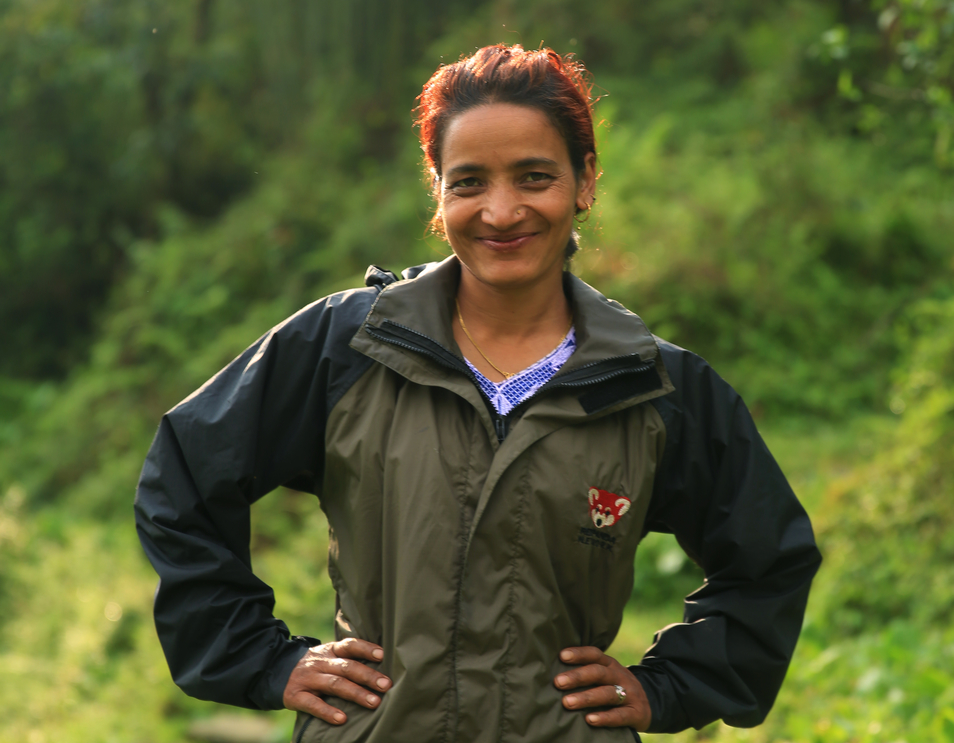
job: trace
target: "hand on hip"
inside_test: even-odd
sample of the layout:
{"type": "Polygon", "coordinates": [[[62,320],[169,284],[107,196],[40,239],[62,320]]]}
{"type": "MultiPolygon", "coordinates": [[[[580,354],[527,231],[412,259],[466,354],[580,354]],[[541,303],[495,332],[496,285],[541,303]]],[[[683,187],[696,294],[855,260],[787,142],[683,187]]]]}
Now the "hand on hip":
{"type": "Polygon", "coordinates": [[[578,667],[559,673],[553,681],[559,690],[571,692],[564,696],[563,703],[567,709],[584,711],[587,723],[593,726],[606,727],[631,727],[641,732],[649,727],[651,720],[651,712],[646,695],[641,684],[628,669],[595,646],[566,648],[560,653],[560,661],[578,667]]]}
{"type": "Polygon", "coordinates": [[[369,709],[375,709],[380,703],[380,694],[390,688],[391,682],[389,678],[364,664],[361,660],[376,662],[383,659],[383,649],[379,646],[364,640],[349,638],[344,640],[311,647],[292,671],[283,694],[283,702],[286,708],[304,712],[332,724],[341,725],[348,719],[345,713],[325,701],[322,696],[335,697],[353,702],[369,709]]]}

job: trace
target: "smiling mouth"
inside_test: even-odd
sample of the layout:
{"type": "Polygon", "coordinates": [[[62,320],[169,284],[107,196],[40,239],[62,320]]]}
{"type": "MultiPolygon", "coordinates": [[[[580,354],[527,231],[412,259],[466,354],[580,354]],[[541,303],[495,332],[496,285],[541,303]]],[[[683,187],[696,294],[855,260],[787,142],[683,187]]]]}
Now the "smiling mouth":
{"type": "Polygon", "coordinates": [[[493,235],[479,236],[478,240],[489,247],[496,249],[511,249],[521,247],[534,237],[536,233],[517,233],[513,234],[493,235]]]}

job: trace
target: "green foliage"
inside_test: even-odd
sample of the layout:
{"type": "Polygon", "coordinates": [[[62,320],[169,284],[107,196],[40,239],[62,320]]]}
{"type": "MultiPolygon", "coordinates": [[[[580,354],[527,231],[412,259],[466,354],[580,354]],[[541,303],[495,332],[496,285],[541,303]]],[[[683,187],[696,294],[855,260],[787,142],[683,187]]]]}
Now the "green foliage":
{"type": "Polygon", "coordinates": [[[744,139],[686,131],[664,115],[643,130],[621,123],[606,132],[602,148],[604,168],[598,214],[601,229],[580,261],[585,278],[639,312],[656,333],[704,355],[739,388],[757,412],[808,411],[831,417],[878,404],[887,390],[889,368],[899,349],[888,329],[911,298],[939,283],[951,256],[945,245],[954,215],[936,193],[947,186],[944,176],[928,171],[910,172],[904,180],[884,171],[868,151],[847,140],[819,139],[810,127],[753,121],[744,139]]]}
{"type": "Polygon", "coordinates": [[[841,3],[839,15],[806,51],[804,98],[825,106],[832,116],[829,120],[847,128],[855,134],[884,143],[886,136],[897,141],[904,156],[908,158],[932,157],[939,167],[948,169],[954,165],[954,17],[954,8],[948,0],[869,0],[863,3],[841,3]],[[930,138],[910,136],[912,132],[933,134],[930,138]]]}
{"type": "Polygon", "coordinates": [[[954,299],[925,300],[910,311],[899,333],[907,350],[890,404],[900,420],[892,438],[869,466],[861,468],[832,489],[820,525],[825,541],[832,578],[826,582],[818,600],[823,602],[826,632],[857,633],[898,620],[914,621],[924,625],[947,625],[954,611],[954,596],[949,589],[954,576],[954,510],[949,494],[954,493],[954,477],[950,465],[954,454],[954,299]]]}
{"type": "Polygon", "coordinates": [[[646,536],[640,545],[636,554],[634,584],[630,605],[635,610],[643,611],[665,607],[677,610],[681,607],[684,597],[701,586],[704,580],[703,571],[689,559],[672,536],[653,533],[646,536]]]}
{"type": "Polygon", "coordinates": [[[110,0],[82,3],[45,0],[6,3],[0,18],[0,86],[4,100],[0,145],[5,154],[0,167],[0,336],[6,351],[0,363],[0,373],[32,377],[61,376],[75,360],[84,358],[83,344],[125,258],[125,249],[135,237],[156,234],[156,205],[167,201],[196,214],[211,216],[252,182],[252,162],[262,151],[250,106],[255,90],[244,74],[247,65],[233,46],[193,40],[181,30],[192,22],[192,4],[119,3],[110,0]]]}
{"type": "Polygon", "coordinates": [[[129,251],[138,241],[163,238],[170,209],[200,221],[213,220],[257,183],[269,154],[299,138],[317,105],[373,131],[361,144],[367,156],[393,158],[414,90],[404,71],[416,58],[407,54],[452,17],[459,2],[424,8],[409,2],[391,2],[386,13],[374,11],[372,2],[285,3],[274,9],[249,0],[170,2],[102,0],[8,0],[0,6],[0,152],[0,334],[0,374],[20,378],[63,378],[74,363],[87,359],[87,346],[109,293],[128,269],[129,251]]]}
{"type": "Polygon", "coordinates": [[[953,739],[951,724],[954,719],[954,677],[951,672],[954,635],[948,628],[924,628],[916,624],[901,622],[848,640],[827,639],[821,642],[804,637],[775,708],[764,725],[751,730],[734,729],[718,723],[697,732],[688,732],[672,737],[675,743],[694,741],[769,743],[777,741],[797,741],[801,743],[881,743],[885,741],[948,741],[953,739]]]}

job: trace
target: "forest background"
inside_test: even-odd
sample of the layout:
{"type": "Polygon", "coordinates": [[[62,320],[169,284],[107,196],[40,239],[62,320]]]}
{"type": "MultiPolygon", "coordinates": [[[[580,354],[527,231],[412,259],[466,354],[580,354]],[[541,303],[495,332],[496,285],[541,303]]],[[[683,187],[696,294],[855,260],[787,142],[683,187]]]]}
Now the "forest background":
{"type": "MultiPolygon", "coordinates": [[[[293,0],[270,4],[246,0],[0,0],[0,663],[0,741],[157,741],[210,737],[225,708],[187,698],[170,681],[150,617],[155,578],[134,536],[131,505],[139,469],[161,415],[275,323],[325,293],[359,285],[370,262],[393,269],[446,256],[448,247],[424,232],[431,208],[410,119],[415,97],[435,67],[488,42],[541,44],[578,55],[595,75],[603,177],[575,271],[640,314],[656,333],[703,354],[742,394],[813,518],[824,557],[792,668],[773,712],[762,727],[740,731],[718,724],[672,738],[679,741],[954,741],[954,415],[954,4],[948,0],[603,0],[596,4],[561,0],[293,0]]],[[[279,490],[253,507],[255,569],[277,589],[277,611],[297,633],[328,637],[335,604],[326,573],[324,520],[313,497],[279,490]]],[[[681,600],[702,578],[669,538],[651,534],[639,552],[635,589],[614,654],[636,663],[658,627],[681,619],[681,600]]],[[[292,714],[241,712],[242,729],[264,740],[288,740],[292,714]]]]}

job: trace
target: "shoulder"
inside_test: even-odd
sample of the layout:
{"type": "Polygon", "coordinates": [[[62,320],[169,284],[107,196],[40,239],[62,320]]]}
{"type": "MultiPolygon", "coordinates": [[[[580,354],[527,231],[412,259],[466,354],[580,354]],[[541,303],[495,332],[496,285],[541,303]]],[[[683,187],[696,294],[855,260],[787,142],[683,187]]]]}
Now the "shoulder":
{"type": "Polygon", "coordinates": [[[338,292],[314,301],[268,330],[221,370],[169,412],[173,416],[191,416],[193,412],[210,406],[231,405],[248,395],[279,394],[284,398],[286,391],[310,389],[316,384],[330,389],[352,377],[351,370],[364,370],[363,360],[348,345],[369,313],[379,293],[377,286],[338,292]]]}
{"type": "Polygon", "coordinates": [[[367,317],[380,291],[379,287],[371,286],[337,292],[317,300],[306,306],[274,327],[269,333],[281,339],[311,341],[321,338],[329,339],[337,337],[350,339],[367,317]]]}
{"type": "Polygon", "coordinates": [[[738,404],[740,397],[730,384],[723,379],[703,357],[657,336],[653,336],[660,354],[661,361],[675,389],[666,397],[673,404],[683,407],[697,407],[708,404],[738,404]]]}
{"type": "Polygon", "coordinates": [[[667,450],[671,453],[686,446],[697,449],[699,453],[715,448],[720,450],[743,431],[746,438],[757,437],[755,424],[741,396],[702,356],[657,337],[655,339],[660,355],[659,360],[672,385],[672,391],[650,401],[662,419],[667,432],[667,450]]]}
{"type": "MultiPolygon", "coordinates": [[[[364,275],[365,286],[333,293],[308,305],[269,331],[283,338],[300,338],[306,340],[314,340],[320,337],[329,340],[344,340],[346,345],[366,320],[383,289],[400,280],[395,273],[371,264],[364,275]]],[[[424,264],[405,269],[402,273],[405,280],[414,278],[435,264],[424,264]]]]}

